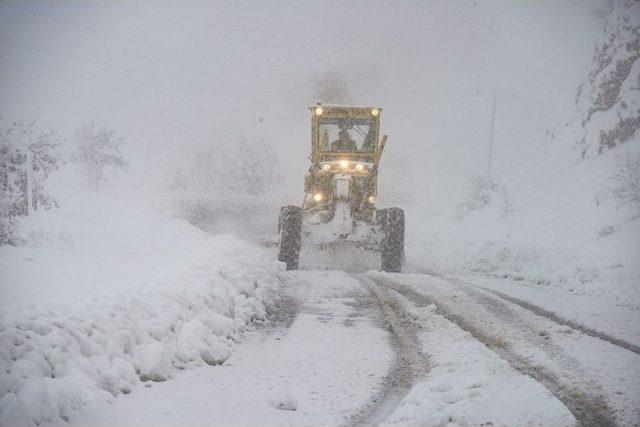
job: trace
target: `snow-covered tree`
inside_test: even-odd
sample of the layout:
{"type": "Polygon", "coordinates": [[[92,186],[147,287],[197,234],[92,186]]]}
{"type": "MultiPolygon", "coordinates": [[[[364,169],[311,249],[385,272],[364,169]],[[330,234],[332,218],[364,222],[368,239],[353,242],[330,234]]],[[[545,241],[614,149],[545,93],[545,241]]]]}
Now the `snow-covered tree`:
{"type": "Polygon", "coordinates": [[[460,212],[469,211],[475,211],[483,209],[488,206],[493,205],[497,207],[503,215],[507,215],[513,211],[508,192],[505,186],[493,180],[478,174],[472,174],[468,182],[468,190],[464,199],[458,207],[460,212]]]}
{"type": "Polygon", "coordinates": [[[57,205],[56,200],[45,192],[45,181],[53,170],[57,169],[62,162],[58,150],[62,141],[55,131],[39,132],[35,129],[35,123],[15,122],[8,123],[0,119],[0,244],[12,243],[12,236],[16,226],[15,221],[16,217],[29,215],[32,211],[37,210],[41,207],[50,208],[57,205]]]}
{"type": "Polygon", "coordinates": [[[197,151],[188,169],[179,171],[173,186],[179,188],[206,192],[229,193],[240,195],[262,196],[266,194],[275,186],[281,182],[282,176],[277,172],[280,170],[279,161],[271,145],[263,139],[250,142],[242,139],[230,152],[224,152],[219,146],[211,146],[197,151]]]}
{"type": "Polygon", "coordinates": [[[262,195],[266,194],[277,184],[282,180],[282,176],[277,172],[280,170],[277,156],[271,146],[265,140],[261,139],[253,142],[243,141],[240,142],[237,149],[237,158],[240,167],[234,169],[233,177],[235,178],[240,189],[247,194],[254,195],[262,195]]]}
{"type": "Polygon", "coordinates": [[[283,176],[278,173],[281,169],[277,155],[270,144],[264,140],[247,141],[242,140],[233,145],[210,145],[195,152],[191,161],[184,167],[179,170],[172,184],[172,189],[176,190],[175,201],[178,215],[199,227],[217,232],[245,232],[249,230],[262,234],[268,232],[277,219],[278,206],[274,196],[278,191],[283,176]]]}
{"type": "Polygon", "coordinates": [[[640,209],[640,154],[632,154],[628,153],[617,157],[617,169],[612,178],[616,185],[612,190],[617,201],[620,206],[627,206],[631,208],[640,209]]]}
{"type": "Polygon", "coordinates": [[[111,169],[114,173],[119,170],[124,170],[128,168],[128,161],[125,159],[120,150],[124,143],[124,138],[116,136],[115,130],[105,127],[97,128],[93,125],[88,125],[78,130],[75,135],[76,149],[72,156],[72,160],[80,166],[85,174],[87,179],[87,185],[92,189],[97,190],[106,182],[105,173],[106,169],[111,169]]]}
{"type": "Polygon", "coordinates": [[[336,71],[329,71],[319,75],[312,79],[313,89],[313,95],[315,100],[331,104],[347,104],[352,102],[352,98],[347,81],[343,75],[336,71]]]}

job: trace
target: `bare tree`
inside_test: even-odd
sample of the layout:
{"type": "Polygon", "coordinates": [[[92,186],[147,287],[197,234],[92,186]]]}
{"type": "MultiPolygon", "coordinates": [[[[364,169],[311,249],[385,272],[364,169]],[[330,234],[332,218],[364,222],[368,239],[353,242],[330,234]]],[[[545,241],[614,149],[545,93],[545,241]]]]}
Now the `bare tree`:
{"type": "Polygon", "coordinates": [[[345,104],[351,102],[352,98],[347,81],[341,73],[337,71],[328,71],[317,76],[312,80],[313,86],[313,94],[316,100],[326,103],[345,104]]]}
{"type": "Polygon", "coordinates": [[[98,129],[93,125],[88,125],[78,130],[75,135],[75,140],[77,147],[72,156],[72,161],[80,165],[84,172],[87,178],[87,183],[89,187],[95,190],[99,189],[106,182],[105,171],[108,167],[114,171],[123,170],[128,169],[128,162],[121,153],[120,149],[124,143],[124,138],[116,136],[115,130],[104,127],[98,129]]]}

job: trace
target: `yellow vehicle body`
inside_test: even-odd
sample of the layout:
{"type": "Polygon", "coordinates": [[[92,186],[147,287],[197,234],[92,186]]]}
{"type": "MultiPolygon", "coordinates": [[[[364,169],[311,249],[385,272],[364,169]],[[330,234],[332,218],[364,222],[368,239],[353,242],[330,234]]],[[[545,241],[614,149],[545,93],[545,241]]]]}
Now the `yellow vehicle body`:
{"type": "Polygon", "coordinates": [[[318,105],[309,108],[311,116],[311,164],[305,178],[305,196],[302,206],[285,206],[281,208],[278,223],[280,238],[278,260],[285,262],[288,270],[297,269],[303,240],[307,247],[334,248],[354,248],[377,251],[380,255],[381,270],[397,273],[401,270],[404,258],[404,210],[397,208],[376,209],[377,184],[380,159],[387,141],[387,135],[380,137],[380,121],[383,108],[366,106],[318,105]]]}
{"type": "Polygon", "coordinates": [[[303,209],[311,209],[321,206],[332,206],[337,200],[350,201],[351,213],[353,219],[371,221],[377,196],[377,183],[379,162],[387,139],[386,135],[380,138],[380,123],[382,107],[362,107],[320,104],[309,108],[311,115],[311,165],[305,180],[305,188],[306,196],[303,209]],[[336,141],[331,141],[338,137],[334,133],[348,132],[350,137],[355,137],[360,140],[339,151],[334,149],[336,141]],[[349,194],[341,194],[335,180],[336,176],[341,174],[351,176],[349,194]]]}

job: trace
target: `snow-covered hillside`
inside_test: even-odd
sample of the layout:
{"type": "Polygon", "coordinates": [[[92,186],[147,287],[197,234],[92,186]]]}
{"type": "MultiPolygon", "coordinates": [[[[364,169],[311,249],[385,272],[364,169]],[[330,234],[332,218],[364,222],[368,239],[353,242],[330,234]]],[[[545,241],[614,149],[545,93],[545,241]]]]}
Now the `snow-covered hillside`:
{"type": "Polygon", "coordinates": [[[33,222],[29,246],[0,246],[0,362],[2,369],[0,380],[0,425],[16,425],[67,420],[84,407],[100,405],[121,394],[127,394],[147,380],[163,381],[171,377],[173,371],[193,366],[222,363],[230,355],[234,343],[253,318],[264,318],[266,309],[276,298],[279,264],[259,249],[230,235],[210,235],[179,219],[171,217],[169,206],[158,197],[149,197],[150,188],[96,193],[66,182],[60,210],[40,212],[33,222]]]}
{"type": "Polygon", "coordinates": [[[408,268],[414,270],[456,271],[469,270],[534,282],[544,286],[558,286],[576,293],[601,296],[619,304],[640,308],[640,258],[640,207],[629,199],[628,190],[640,186],[640,173],[637,169],[640,157],[640,2],[613,2],[603,12],[604,31],[584,80],[579,84],[573,117],[566,126],[550,135],[548,141],[540,141],[539,156],[524,163],[517,173],[490,181],[478,176],[471,184],[468,195],[457,210],[424,213],[424,210],[410,210],[408,218],[408,268]]]}
{"type": "Polygon", "coordinates": [[[578,87],[575,101],[576,111],[566,130],[557,136],[563,140],[570,137],[583,156],[592,156],[638,138],[636,133],[640,125],[640,3],[631,0],[605,2],[596,9],[603,28],[602,42],[597,45],[587,74],[578,87]]]}

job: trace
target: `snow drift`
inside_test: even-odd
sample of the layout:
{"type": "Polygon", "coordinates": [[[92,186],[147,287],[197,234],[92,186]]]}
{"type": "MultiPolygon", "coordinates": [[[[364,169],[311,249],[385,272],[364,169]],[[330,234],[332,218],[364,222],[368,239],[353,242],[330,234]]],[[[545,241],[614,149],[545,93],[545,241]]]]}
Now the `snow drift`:
{"type": "Polygon", "coordinates": [[[0,302],[0,425],[31,425],[70,419],[83,407],[101,405],[121,394],[127,394],[146,381],[162,381],[170,378],[176,370],[205,364],[220,365],[231,353],[233,344],[252,320],[264,318],[266,310],[276,297],[280,264],[271,259],[260,249],[229,235],[213,236],[169,215],[157,214],[163,206],[144,207],[140,200],[149,190],[99,194],[75,188],[73,197],[62,198],[61,210],[43,211],[32,226],[30,247],[0,247],[0,302]]]}

